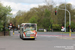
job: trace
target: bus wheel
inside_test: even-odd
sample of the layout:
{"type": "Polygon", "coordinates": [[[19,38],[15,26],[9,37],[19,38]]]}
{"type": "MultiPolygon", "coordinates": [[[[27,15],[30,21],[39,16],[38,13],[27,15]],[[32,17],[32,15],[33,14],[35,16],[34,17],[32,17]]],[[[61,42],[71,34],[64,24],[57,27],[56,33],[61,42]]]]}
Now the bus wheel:
{"type": "Polygon", "coordinates": [[[35,40],[35,38],[32,39],[35,40]]]}
{"type": "Polygon", "coordinates": [[[23,35],[22,33],[22,40],[24,40],[23,35]]]}

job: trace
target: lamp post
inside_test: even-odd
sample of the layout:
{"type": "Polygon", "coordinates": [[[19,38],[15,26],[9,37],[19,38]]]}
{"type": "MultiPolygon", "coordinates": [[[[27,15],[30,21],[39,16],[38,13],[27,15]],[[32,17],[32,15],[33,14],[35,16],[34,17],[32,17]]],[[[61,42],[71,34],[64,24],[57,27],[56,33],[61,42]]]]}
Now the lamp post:
{"type": "MultiPolygon", "coordinates": [[[[71,15],[70,11],[66,9],[67,12],[69,13],[69,24],[71,27],[71,15]]],[[[61,10],[66,10],[64,9],[62,9],[58,8],[61,10]]]]}
{"type": "Polygon", "coordinates": [[[65,19],[64,23],[65,27],[65,33],[66,31],[66,10],[69,14],[69,22],[70,30],[69,28],[70,32],[69,35],[71,38],[71,15],[70,10],[69,12],[66,8],[66,0],[65,1],[65,9],[61,9],[59,8],[57,9],[64,10],[65,10],[65,19]]]}
{"type": "MultiPolygon", "coordinates": [[[[61,9],[61,10],[65,10],[65,15],[64,20],[65,18],[64,22],[65,30],[66,33],[66,10],[67,12],[66,7],[66,0],[65,1],[65,9],[61,9]]],[[[56,8],[59,9],[59,7],[56,8]]],[[[68,12],[69,12],[69,11],[68,10],[68,12]]],[[[69,19],[69,21],[70,21],[70,20],[69,19]]]]}
{"type": "Polygon", "coordinates": [[[65,33],[66,31],[66,0],[65,1],[65,33]]]}
{"type": "Polygon", "coordinates": [[[66,11],[68,11],[69,15],[69,21],[70,31],[69,35],[71,38],[71,16],[70,12],[66,9],[66,0],[65,1],[65,33],[66,31],[66,11]]]}

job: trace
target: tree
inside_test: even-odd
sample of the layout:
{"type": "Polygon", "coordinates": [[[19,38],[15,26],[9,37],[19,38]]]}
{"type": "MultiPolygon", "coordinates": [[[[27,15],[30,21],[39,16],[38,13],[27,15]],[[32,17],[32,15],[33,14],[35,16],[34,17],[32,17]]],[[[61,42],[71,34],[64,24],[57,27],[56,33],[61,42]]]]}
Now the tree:
{"type": "Polygon", "coordinates": [[[3,3],[0,3],[0,19],[5,16],[9,14],[10,14],[11,10],[10,6],[6,6],[6,7],[1,4],[3,3]]]}
{"type": "Polygon", "coordinates": [[[10,14],[11,10],[10,6],[3,6],[1,2],[0,5],[0,22],[1,20],[3,24],[6,23],[6,16],[11,14],[11,12],[10,14]]]}
{"type": "Polygon", "coordinates": [[[38,23],[37,20],[38,20],[36,16],[34,16],[28,21],[31,23],[38,23]]]}
{"type": "Polygon", "coordinates": [[[10,6],[3,6],[1,2],[0,5],[0,29],[2,29],[4,25],[4,34],[5,36],[5,32],[6,20],[6,16],[9,14],[11,14],[10,11],[11,13],[11,9],[10,6]]]}
{"type": "MultiPolygon", "coordinates": [[[[16,18],[12,20],[17,24],[16,25],[17,27],[18,24],[25,23],[29,23],[27,22],[32,23],[37,23],[39,29],[40,28],[51,28],[52,24],[53,26],[53,28],[56,29],[60,29],[62,24],[63,25],[64,25],[64,21],[65,13],[64,14],[65,10],[60,10],[61,9],[66,9],[65,8],[65,4],[64,3],[59,5],[58,8],[59,7],[59,8],[61,8],[57,10],[57,15],[55,15],[55,11],[57,8],[57,7],[55,7],[54,8],[54,4],[50,4],[49,2],[49,4],[41,6],[39,4],[38,8],[34,7],[30,9],[30,11],[25,12],[27,11],[23,11],[19,10],[16,17],[14,17],[16,18]],[[15,22],[15,21],[16,21],[17,22],[15,22]]],[[[71,14],[71,18],[73,18],[70,20],[75,21],[75,16],[74,18],[75,10],[75,9],[73,9],[71,4],[67,4],[67,10],[69,10],[71,14]]],[[[66,15],[66,19],[68,23],[69,21],[69,15],[67,11],[66,15]]],[[[47,1],[47,3],[48,3],[48,2],[47,1]]]]}
{"type": "MultiPolygon", "coordinates": [[[[71,26],[70,27],[73,29],[75,29],[75,22],[73,21],[71,21],[71,26]]],[[[68,21],[66,25],[68,28],[69,24],[69,22],[68,21]]]]}

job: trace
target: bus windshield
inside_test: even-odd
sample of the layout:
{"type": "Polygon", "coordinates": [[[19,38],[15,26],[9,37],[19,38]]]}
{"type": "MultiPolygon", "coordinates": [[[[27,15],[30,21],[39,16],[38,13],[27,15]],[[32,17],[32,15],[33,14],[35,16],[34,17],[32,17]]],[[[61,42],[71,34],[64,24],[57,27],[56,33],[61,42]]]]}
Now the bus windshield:
{"type": "Polygon", "coordinates": [[[37,25],[33,24],[26,24],[25,27],[35,27],[37,25]]]}
{"type": "Polygon", "coordinates": [[[37,30],[36,29],[36,25],[34,24],[27,24],[23,27],[25,27],[25,31],[37,30]]]}
{"type": "Polygon", "coordinates": [[[34,28],[27,28],[23,31],[29,31],[36,30],[34,28]]]}

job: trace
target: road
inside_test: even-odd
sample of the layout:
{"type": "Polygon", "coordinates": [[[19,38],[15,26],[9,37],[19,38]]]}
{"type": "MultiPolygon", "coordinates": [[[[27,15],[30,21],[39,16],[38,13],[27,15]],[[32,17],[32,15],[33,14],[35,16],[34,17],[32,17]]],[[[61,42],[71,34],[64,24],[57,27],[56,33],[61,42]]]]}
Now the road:
{"type": "Polygon", "coordinates": [[[63,35],[57,32],[38,32],[38,34],[37,39],[33,40],[22,40],[19,38],[19,34],[16,30],[14,33],[15,33],[14,36],[12,30],[11,32],[11,36],[4,36],[6,37],[2,36],[0,38],[0,50],[67,50],[65,49],[70,50],[75,50],[75,40],[69,39],[61,39],[56,36],[60,34],[61,35],[63,35]],[[54,37],[54,35],[55,35],[55,36],[54,37]]]}

